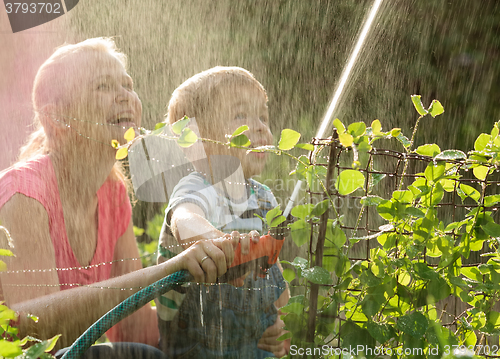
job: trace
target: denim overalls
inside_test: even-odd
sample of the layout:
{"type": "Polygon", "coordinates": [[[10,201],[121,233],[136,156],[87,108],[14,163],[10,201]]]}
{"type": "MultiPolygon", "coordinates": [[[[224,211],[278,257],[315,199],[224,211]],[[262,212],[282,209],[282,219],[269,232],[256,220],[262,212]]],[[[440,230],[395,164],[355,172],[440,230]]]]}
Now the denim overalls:
{"type": "Polygon", "coordinates": [[[277,318],[277,311],[273,303],[277,300],[285,288],[285,282],[278,267],[274,265],[269,271],[268,278],[257,277],[255,281],[252,273],[246,278],[244,286],[237,288],[229,284],[224,284],[209,286],[191,284],[177,316],[173,321],[160,321],[160,348],[172,358],[212,358],[237,359],[241,358],[256,359],[273,357],[272,353],[258,349],[257,344],[265,330],[270,326],[274,324],[277,318]]]}

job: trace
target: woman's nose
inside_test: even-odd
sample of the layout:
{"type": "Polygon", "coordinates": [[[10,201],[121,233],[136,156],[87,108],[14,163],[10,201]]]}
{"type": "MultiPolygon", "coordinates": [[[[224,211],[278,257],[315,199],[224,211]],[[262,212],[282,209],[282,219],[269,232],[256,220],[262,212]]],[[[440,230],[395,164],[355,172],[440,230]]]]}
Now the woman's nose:
{"type": "Polygon", "coordinates": [[[130,90],[124,87],[120,87],[120,89],[116,92],[115,97],[116,102],[127,102],[131,101],[133,94],[130,90]]]}

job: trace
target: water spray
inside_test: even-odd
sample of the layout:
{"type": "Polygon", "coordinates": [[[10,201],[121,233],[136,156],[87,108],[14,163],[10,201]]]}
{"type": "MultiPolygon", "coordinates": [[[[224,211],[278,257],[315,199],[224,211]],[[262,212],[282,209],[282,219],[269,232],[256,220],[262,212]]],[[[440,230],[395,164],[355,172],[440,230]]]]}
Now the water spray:
{"type": "MultiPolygon", "coordinates": [[[[339,83],[325,115],[316,134],[315,138],[323,138],[342,94],[345,88],[345,86],[360,52],[363,46],[374,20],[378,12],[383,0],[375,0],[359,35],[355,46],[342,73],[339,83]]],[[[295,187],[288,203],[283,213],[284,217],[288,217],[298,196],[303,181],[299,180],[295,187]]]]}

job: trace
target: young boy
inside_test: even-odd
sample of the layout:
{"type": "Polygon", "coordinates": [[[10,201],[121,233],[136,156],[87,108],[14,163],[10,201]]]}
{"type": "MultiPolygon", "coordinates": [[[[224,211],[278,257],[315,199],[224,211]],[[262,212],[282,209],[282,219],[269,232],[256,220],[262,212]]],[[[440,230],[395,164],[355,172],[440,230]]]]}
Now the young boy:
{"type": "MultiPolygon", "coordinates": [[[[161,349],[172,357],[193,358],[265,358],[274,354],[258,348],[258,343],[266,330],[277,323],[277,309],[288,303],[289,293],[283,278],[280,264],[270,267],[267,278],[261,278],[252,273],[229,284],[207,285],[192,284],[181,292],[171,291],[158,300],[158,308],[161,349]]],[[[257,242],[262,232],[262,222],[255,214],[265,218],[266,212],[277,206],[276,200],[269,188],[250,178],[260,174],[266,162],[267,153],[247,153],[243,150],[206,142],[187,149],[186,155],[191,161],[196,171],[183,178],[174,189],[168,205],[159,245],[160,263],[171,255],[170,249],[175,248],[177,244],[170,241],[172,233],[182,247],[187,249],[194,241],[229,236],[234,241],[241,241],[243,253],[248,253],[251,240],[257,242]]],[[[227,142],[226,136],[231,134],[242,125],[248,125],[249,129],[245,133],[251,142],[251,147],[271,145],[273,139],[268,123],[267,95],[261,84],[246,70],[235,67],[216,67],[193,76],[175,90],[169,103],[167,121],[172,124],[185,116],[195,119],[201,137],[227,142]]],[[[209,256],[201,259],[202,266],[208,268],[214,264],[209,256]]]]}

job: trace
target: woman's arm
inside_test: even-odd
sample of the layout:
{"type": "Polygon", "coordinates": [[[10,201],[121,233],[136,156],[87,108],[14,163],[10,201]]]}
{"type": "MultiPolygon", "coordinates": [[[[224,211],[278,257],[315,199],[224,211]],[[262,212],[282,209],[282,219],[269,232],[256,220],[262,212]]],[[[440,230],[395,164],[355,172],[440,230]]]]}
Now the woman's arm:
{"type": "Polygon", "coordinates": [[[217,277],[223,274],[234,257],[233,247],[228,240],[210,241],[202,241],[192,246],[180,255],[160,265],[139,270],[88,286],[60,291],[56,271],[46,271],[55,267],[55,259],[48,231],[48,219],[44,208],[37,201],[22,195],[15,195],[0,209],[0,222],[10,231],[14,244],[16,257],[9,258],[6,262],[10,271],[20,270],[20,273],[1,273],[3,293],[8,305],[13,309],[22,313],[29,313],[39,317],[39,322],[35,323],[24,315],[20,316],[20,335],[34,335],[43,339],[49,338],[57,334],[64,334],[58,342],[58,347],[69,345],[94,322],[119,303],[142,288],[170,274],[183,269],[189,270],[197,282],[215,282],[217,277]],[[207,254],[212,260],[203,262],[203,268],[200,262],[207,254]],[[23,272],[29,269],[40,269],[46,272],[23,272]]]}
{"type": "MultiPolygon", "coordinates": [[[[108,339],[113,342],[139,342],[158,347],[159,335],[156,310],[152,306],[148,304],[121,321],[106,332],[108,339]]],[[[131,220],[125,233],[118,240],[116,244],[114,256],[115,261],[112,268],[111,277],[117,277],[138,270],[142,269],[139,253],[133,230],[133,224],[131,220]]]]}

